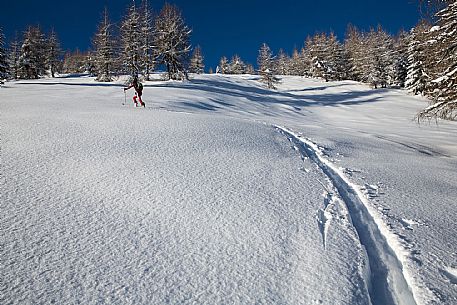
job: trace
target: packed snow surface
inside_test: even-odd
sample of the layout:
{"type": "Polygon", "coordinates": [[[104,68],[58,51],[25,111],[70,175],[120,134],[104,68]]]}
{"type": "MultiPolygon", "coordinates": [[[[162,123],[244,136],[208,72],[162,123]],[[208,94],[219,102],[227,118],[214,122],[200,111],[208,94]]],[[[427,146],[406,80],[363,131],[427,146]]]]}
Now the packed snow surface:
{"type": "Polygon", "coordinates": [[[124,96],[121,79],[111,83],[98,83],[88,76],[9,82],[0,90],[1,129],[0,296],[1,304],[323,304],[457,304],[457,235],[455,223],[457,212],[457,123],[443,121],[417,124],[414,115],[428,104],[423,98],[409,96],[404,90],[386,89],[373,90],[355,82],[326,82],[298,77],[283,77],[277,91],[264,89],[255,76],[202,75],[187,82],[144,82],[145,109],[132,107],[131,92],[124,96]]]}

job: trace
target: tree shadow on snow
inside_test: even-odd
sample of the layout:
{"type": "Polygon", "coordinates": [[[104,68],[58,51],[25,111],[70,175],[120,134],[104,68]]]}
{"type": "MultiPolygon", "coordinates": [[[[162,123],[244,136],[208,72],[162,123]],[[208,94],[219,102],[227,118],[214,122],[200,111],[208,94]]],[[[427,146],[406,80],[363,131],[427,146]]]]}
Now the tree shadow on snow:
{"type": "MultiPolygon", "coordinates": [[[[212,100],[221,104],[229,107],[234,105],[221,101],[221,96],[225,96],[239,98],[244,98],[248,100],[262,105],[275,104],[280,103],[298,109],[304,107],[325,106],[357,105],[376,102],[383,97],[378,93],[385,93],[389,89],[380,89],[376,90],[368,89],[365,91],[351,91],[335,93],[316,94],[312,94],[304,96],[290,93],[292,91],[276,91],[270,90],[256,86],[247,86],[225,80],[221,81],[215,80],[195,80],[185,83],[178,83],[174,82],[152,85],[146,85],[145,87],[157,88],[157,87],[208,92],[214,94],[212,100]]],[[[345,84],[338,84],[336,85],[322,86],[317,90],[323,90],[330,87],[341,87],[345,84]]],[[[315,88],[305,88],[301,90],[296,91],[308,91],[315,90],[315,88]]]]}
{"type": "Polygon", "coordinates": [[[111,83],[75,83],[55,82],[51,82],[53,83],[47,82],[21,82],[15,84],[20,85],[38,85],[53,86],[57,85],[72,86],[94,87],[123,87],[125,86],[121,84],[111,83]]]}

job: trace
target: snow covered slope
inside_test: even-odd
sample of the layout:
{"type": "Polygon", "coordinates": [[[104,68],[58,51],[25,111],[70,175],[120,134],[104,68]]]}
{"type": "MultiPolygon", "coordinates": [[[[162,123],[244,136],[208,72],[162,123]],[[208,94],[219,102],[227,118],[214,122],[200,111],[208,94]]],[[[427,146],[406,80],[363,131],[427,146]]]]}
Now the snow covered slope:
{"type": "Polygon", "coordinates": [[[295,77],[285,77],[278,91],[265,90],[252,76],[203,75],[188,82],[149,82],[145,84],[146,110],[125,105],[121,83],[100,84],[87,77],[14,82],[0,89],[2,174],[0,256],[1,261],[0,304],[60,303],[185,304],[257,303],[268,304],[455,304],[457,300],[457,237],[455,225],[457,206],[457,124],[446,122],[419,125],[412,119],[425,102],[400,90],[373,90],[352,82],[323,82],[295,77]]]}

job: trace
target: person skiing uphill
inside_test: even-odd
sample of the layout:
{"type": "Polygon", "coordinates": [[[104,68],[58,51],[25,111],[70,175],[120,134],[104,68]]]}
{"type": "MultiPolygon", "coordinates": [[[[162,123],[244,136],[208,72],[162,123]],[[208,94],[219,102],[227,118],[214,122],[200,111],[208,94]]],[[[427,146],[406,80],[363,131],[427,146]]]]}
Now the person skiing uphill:
{"type": "Polygon", "coordinates": [[[138,81],[137,77],[134,77],[131,85],[125,88],[124,87],[124,91],[128,90],[133,87],[135,90],[135,95],[133,98],[133,100],[135,104],[135,106],[138,106],[138,102],[139,101],[141,105],[141,106],[145,107],[145,103],[142,101],[142,97],[143,85],[138,81]],[[138,99],[138,101],[136,100],[138,99]]]}

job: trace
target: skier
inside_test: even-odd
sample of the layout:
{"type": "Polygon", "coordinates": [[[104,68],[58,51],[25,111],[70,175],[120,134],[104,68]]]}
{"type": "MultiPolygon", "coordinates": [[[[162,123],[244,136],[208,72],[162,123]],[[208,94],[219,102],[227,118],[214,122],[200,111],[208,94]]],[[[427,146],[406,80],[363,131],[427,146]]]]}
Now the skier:
{"type": "Polygon", "coordinates": [[[124,89],[124,91],[128,90],[133,87],[135,90],[135,97],[134,95],[133,100],[137,108],[138,104],[137,98],[142,106],[145,107],[145,103],[143,102],[141,96],[142,98],[143,85],[139,82],[137,77],[135,76],[133,79],[132,84],[124,89]]]}

